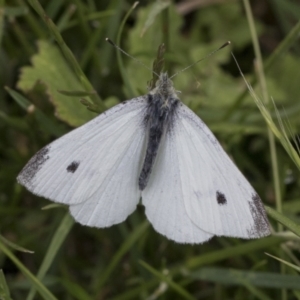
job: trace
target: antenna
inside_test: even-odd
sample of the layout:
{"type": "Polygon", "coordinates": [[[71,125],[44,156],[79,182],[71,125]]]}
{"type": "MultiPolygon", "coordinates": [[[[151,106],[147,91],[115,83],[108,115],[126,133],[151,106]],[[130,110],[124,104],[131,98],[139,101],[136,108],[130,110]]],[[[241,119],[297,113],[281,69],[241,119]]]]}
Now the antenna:
{"type": "Polygon", "coordinates": [[[225,47],[231,44],[230,40],[229,42],[228,40],[227,42],[217,49],[213,51],[207,55],[203,58],[195,62],[181,70],[171,76],[170,79],[171,79],[181,73],[200,62],[206,59],[214,54],[225,47]]]}
{"type": "MultiPolygon", "coordinates": [[[[198,63],[206,59],[214,54],[225,47],[231,44],[231,42],[229,41],[228,41],[222,45],[222,46],[215,50],[210,53],[203,58],[195,62],[181,70],[169,77],[171,79],[179,74],[192,67],[198,63]]],[[[105,40],[118,50],[138,63],[142,65],[149,70],[158,77],[159,77],[159,74],[150,68],[139,60],[132,56],[126,52],[112,41],[108,38],[105,39],[105,40]]]]}
{"type": "Polygon", "coordinates": [[[142,65],[153,73],[157,76],[159,77],[159,74],[158,74],[146,65],[139,60],[132,56],[126,52],[121,48],[114,43],[113,41],[108,38],[105,39],[105,40],[118,50],[135,61],[140,64],[142,65]]]}

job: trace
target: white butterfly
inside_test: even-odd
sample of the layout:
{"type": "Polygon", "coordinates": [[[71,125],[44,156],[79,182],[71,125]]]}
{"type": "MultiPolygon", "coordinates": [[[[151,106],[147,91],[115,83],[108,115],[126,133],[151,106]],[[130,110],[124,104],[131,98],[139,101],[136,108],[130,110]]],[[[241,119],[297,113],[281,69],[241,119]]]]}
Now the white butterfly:
{"type": "Polygon", "coordinates": [[[167,74],[161,73],[154,89],[147,95],[135,98],[115,106],[84,125],[74,130],[41,149],[28,163],[18,176],[18,182],[35,194],[69,206],[71,213],[75,220],[84,225],[96,227],[107,227],[124,221],[135,209],[140,200],[145,207],[145,212],[156,231],[170,239],[180,243],[201,243],[208,240],[214,235],[244,238],[259,238],[270,234],[269,225],[263,205],[258,195],[224,151],[212,133],[199,117],[180,101],[167,74]]]}

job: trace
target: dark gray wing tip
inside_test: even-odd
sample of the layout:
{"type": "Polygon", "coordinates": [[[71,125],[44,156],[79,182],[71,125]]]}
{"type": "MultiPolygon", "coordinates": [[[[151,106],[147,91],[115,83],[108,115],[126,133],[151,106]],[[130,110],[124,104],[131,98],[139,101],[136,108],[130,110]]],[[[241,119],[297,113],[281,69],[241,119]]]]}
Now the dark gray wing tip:
{"type": "Polygon", "coordinates": [[[268,236],[271,233],[269,224],[265,209],[264,208],[263,204],[258,194],[257,195],[256,193],[252,195],[252,201],[248,201],[249,207],[254,223],[252,227],[249,231],[249,237],[254,237],[252,238],[268,236]]]}
{"type": "Polygon", "coordinates": [[[21,184],[25,186],[31,185],[31,183],[33,179],[46,161],[51,157],[49,157],[50,145],[46,146],[40,150],[32,157],[19,174],[17,178],[17,181],[21,184]]]}

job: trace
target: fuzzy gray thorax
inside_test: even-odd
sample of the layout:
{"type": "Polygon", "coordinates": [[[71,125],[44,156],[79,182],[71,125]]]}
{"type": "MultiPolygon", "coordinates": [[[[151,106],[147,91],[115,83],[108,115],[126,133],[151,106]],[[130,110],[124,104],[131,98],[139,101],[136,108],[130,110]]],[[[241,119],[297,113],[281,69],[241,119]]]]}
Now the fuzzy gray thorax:
{"type": "Polygon", "coordinates": [[[148,93],[153,95],[155,94],[159,94],[165,102],[169,99],[171,98],[175,99],[178,98],[177,95],[176,90],[174,89],[172,80],[170,79],[167,73],[161,73],[158,80],[156,81],[156,85],[154,89],[153,89],[148,93]]]}

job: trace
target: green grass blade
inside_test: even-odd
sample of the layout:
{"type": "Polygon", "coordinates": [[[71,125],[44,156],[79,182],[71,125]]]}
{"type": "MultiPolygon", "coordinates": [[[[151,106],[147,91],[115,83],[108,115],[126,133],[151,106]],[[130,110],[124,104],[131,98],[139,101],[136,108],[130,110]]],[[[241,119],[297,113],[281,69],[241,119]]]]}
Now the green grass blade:
{"type": "Polygon", "coordinates": [[[100,278],[97,280],[96,287],[97,292],[101,290],[101,289],[112,273],[122,258],[123,256],[134,244],[145,232],[149,226],[149,225],[148,221],[144,221],[141,225],[138,226],[124,242],[119,249],[112,258],[109,264],[103,272],[100,278]]]}
{"type": "Polygon", "coordinates": [[[81,286],[76,283],[65,278],[59,278],[59,283],[65,288],[69,295],[73,297],[72,299],[81,300],[92,300],[95,298],[93,298],[89,295],[87,293],[81,286]]]}
{"type": "Polygon", "coordinates": [[[6,282],[6,280],[2,269],[0,269],[0,299],[5,300],[12,300],[12,298],[10,296],[10,292],[6,282]]]}
{"type": "Polygon", "coordinates": [[[167,276],[158,271],[145,262],[140,260],[139,263],[146,269],[161,281],[165,282],[180,296],[180,299],[184,299],[195,300],[196,298],[194,297],[183,288],[172,280],[167,276]]]}
{"type": "Polygon", "coordinates": [[[287,289],[293,289],[300,290],[300,277],[295,275],[281,274],[268,272],[264,272],[246,271],[234,269],[212,268],[201,268],[201,269],[190,274],[190,277],[201,280],[229,285],[237,286],[244,283],[248,285],[252,285],[258,287],[280,289],[284,288],[287,289]]]}
{"type": "Polygon", "coordinates": [[[0,239],[0,249],[16,266],[30,282],[31,282],[33,286],[45,300],[58,300],[37,277],[34,276],[21,262],[5,245],[0,239]]]}
{"type": "Polygon", "coordinates": [[[30,250],[29,250],[19,246],[19,245],[16,244],[11,242],[5,238],[1,235],[0,236],[0,241],[2,242],[11,248],[18,251],[22,252],[29,253],[33,254],[35,252],[30,250]]]}
{"type": "Polygon", "coordinates": [[[283,263],[299,272],[300,272],[300,267],[299,267],[284,260],[270,254],[267,253],[265,254],[283,263]]]}
{"type": "Polygon", "coordinates": [[[267,213],[275,220],[279,222],[300,237],[300,225],[297,224],[293,221],[287,217],[273,209],[271,207],[265,206],[267,213]]]}
{"type": "Polygon", "coordinates": [[[269,71],[273,65],[277,60],[281,59],[281,57],[291,46],[297,42],[299,38],[300,24],[300,20],[299,20],[289,33],[281,42],[272,53],[265,62],[265,67],[266,71],[269,71]]]}
{"type": "MultiPolygon", "coordinates": [[[[28,1],[34,9],[40,16],[47,26],[49,30],[56,40],[69,64],[71,65],[78,78],[88,92],[94,90],[92,85],[87,78],[82,70],[75,57],[63,39],[58,29],[51,19],[46,15],[46,13],[41,5],[38,0],[28,0],[28,1]]],[[[95,104],[97,104],[103,111],[107,109],[106,108],[98,94],[91,96],[91,98],[95,104]]]]}
{"type": "Polygon", "coordinates": [[[35,106],[23,96],[19,93],[12,89],[8,87],[5,87],[6,90],[10,95],[18,104],[21,107],[27,112],[29,112],[33,113],[37,121],[45,131],[53,135],[54,136],[59,137],[65,133],[61,128],[46,115],[38,108],[35,106]]]}
{"type": "MultiPolygon", "coordinates": [[[[125,69],[122,58],[122,54],[118,49],[117,54],[117,58],[120,71],[121,75],[125,85],[126,89],[128,93],[128,97],[131,98],[136,97],[137,95],[137,91],[134,90],[132,85],[128,77],[128,75],[125,69]]],[[[123,30],[126,22],[128,18],[132,12],[138,4],[138,2],[135,2],[125,16],[122,21],[119,28],[117,36],[116,45],[120,47],[120,43],[123,30]]]]}
{"type": "MultiPolygon", "coordinates": [[[[72,227],[74,225],[74,221],[72,217],[70,215],[68,211],[65,216],[62,220],[60,225],[57,229],[52,239],[49,247],[42,263],[38,272],[37,277],[40,280],[42,280],[52,264],[55,257],[57,253],[61,247],[72,227]]],[[[34,297],[36,292],[36,288],[33,286],[30,291],[28,295],[27,300],[32,300],[34,297]]]]}
{"type": "Polygon", "coordinates": [[[186,261],[185,266],[189,269],[194,269],[200,266],[218,262],[218,261],[226,259],[232,257],[236,257],[240,255],[245,255],[259,250],[264,251],[263,249],[276,245],[280,244],[282,241],[282,239],[277,237],[268,237],[248,242],[244,242],[244,243],[236,246],[232,246],[227,248],[215,251],[214,252],[196,256],[186,261]]]}
{"type": "Polygon", "coordinates": [[[243,284],[245,287],[246,288],[250,291],[252,295],[256,296],[257,299],[264,300],[273,300],[272,298],[268,297],[266,293],[263,293],[263,292],[252,285],[244,282],[240,283],[243,284]]]}

